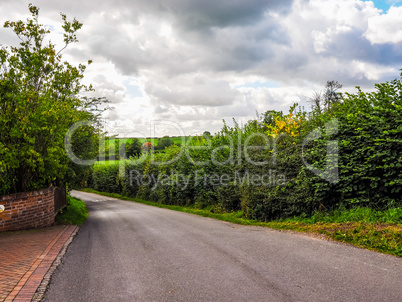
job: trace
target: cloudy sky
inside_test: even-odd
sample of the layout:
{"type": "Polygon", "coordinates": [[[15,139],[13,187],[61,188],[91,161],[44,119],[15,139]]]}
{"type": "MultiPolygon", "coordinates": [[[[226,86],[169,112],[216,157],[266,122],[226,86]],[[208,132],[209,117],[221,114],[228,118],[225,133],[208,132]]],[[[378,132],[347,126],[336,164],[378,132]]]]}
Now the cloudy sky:
{"type": "MultiPolygon", "coordinates": [[[[308,99],[314,92],[322,89],[327,80],[336,80],[344,85],[343,91],[354,92],[357,85],[368,91],[373,89],[373,84],[398,77],[402,64],[402,0],[367,1],[351,0],[133,0],[98,1],[0,0],[0,22],[28,18],[28,2],[40,7],[40,22],[55,31],[51,40],[61,47],[60,32],[61,19],[59,13],[63,12],[71,19],[75,17],[85,24],[78,35],[80,42],[67,49],[63,58],[76,63],[84,63],[91,58],[94,63],[87,69],[85,81],[94,85],[97,96],[107,97],[115,108],[105,114],[109,132],[123,137],[150,136],[151,120],[156,126],[154,135],[191,135],[209,131],[213,133],[221,129],[223,119],[230,121],[234,118],[240,123],[244,123],[267,110],[287,110],[295,101],[309,109],[308,99]]],[[[10,45],[16,42],[11,30],[0,28],[0,44],[10,45]]]]}

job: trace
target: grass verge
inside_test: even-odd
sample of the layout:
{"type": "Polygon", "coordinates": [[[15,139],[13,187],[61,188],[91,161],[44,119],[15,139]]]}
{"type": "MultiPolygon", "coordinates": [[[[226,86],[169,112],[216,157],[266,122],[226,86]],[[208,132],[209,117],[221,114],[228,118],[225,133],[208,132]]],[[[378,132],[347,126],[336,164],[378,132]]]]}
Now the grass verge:
{"type": "Polygon", "coordinates": [[[79,226],[83,224],[88,218],[88,211],[84,202],[78,199],[74,198],[70,196],[67,196],[68,200],[68,203],[66,208],[60,211],[57,215],[55,219],[56,223],[61,224],[77,225],[79,226]]]}
{"type": "Polygon", "coordinates": [[[392,255],[402,257],[402,209],[392,209],[382,212],[364,208],[349,210],[338,211],[328,214],[317,214],[310,218],[297,217],[280,221],[262,222],[245,218],[242,212],[222,213],[214,213],[209,210],[196,208],[162,204],[123,196],[116,193],[111,193],[99,192],[92,189],[83,189],[82,191],[120,199],[129,201],[133,201],[149,205],[203,216],[243,225],[263,226],[275,229],[320,234],[334,240],[352,244],[359,247],[392,255]]]}

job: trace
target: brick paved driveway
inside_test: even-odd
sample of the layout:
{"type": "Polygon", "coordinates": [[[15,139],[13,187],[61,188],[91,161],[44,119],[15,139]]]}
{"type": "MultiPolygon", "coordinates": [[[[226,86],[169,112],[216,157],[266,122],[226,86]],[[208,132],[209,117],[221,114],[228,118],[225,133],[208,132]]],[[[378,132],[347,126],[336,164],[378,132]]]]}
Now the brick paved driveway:
{"type": "Polygon", "coordinates": [[[42,229],[0,233],[0,301],[30,301],[37,288],[40,284],[44,276],[62,248],[67,240],[76,229],[76,226],[68,226],[58,225],[42,229]]]}

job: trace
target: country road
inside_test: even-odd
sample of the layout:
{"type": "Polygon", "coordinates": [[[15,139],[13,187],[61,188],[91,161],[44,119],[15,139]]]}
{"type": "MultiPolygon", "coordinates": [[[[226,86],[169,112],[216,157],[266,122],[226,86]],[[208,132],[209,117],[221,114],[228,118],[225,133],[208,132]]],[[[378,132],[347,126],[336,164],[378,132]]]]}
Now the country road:
{"type": "Polygon", "coordinates": [[[53,302],[106,301],[231,301],[269,302],[284,301],[361,301],[402,302],[402,259],[308,236],[258,227],[242,226],[193,215],[81,192],[73,191],[72,195],[85,201],[90,212],[89,220],[82,226],[53,276],[45,300],[53,302]]]}

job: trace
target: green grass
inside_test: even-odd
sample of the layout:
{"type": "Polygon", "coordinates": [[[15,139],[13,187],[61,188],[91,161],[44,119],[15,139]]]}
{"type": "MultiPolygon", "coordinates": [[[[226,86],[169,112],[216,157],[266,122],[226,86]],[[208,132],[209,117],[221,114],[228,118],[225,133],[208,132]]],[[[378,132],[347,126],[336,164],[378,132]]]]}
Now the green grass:
{"type": "MultiPolygon", "coordinates": [[[[106,161],[96,161],[94,165],[95,166],[110,165],[119,164],[120,160],[105,160],[106,161]]],[[[127,160],[121,160],[122,161],[129,161],[127,160]]]]}
{"type": "Polygon", "coordinates": [[[68,196],[68,204],[66,208],[60,211],[57,215],[55,219],[57,223],[61,224],[78,225],[82,225],[88,218],[88,211],[84,202],[78,199],[68,196]]]}
{"type": "Polygon", "coordinates": [[[189,213],[221,220],[237,224],[259,226],[282,230],[288,230],[300,232],[321,234],[328,238],[357,246],[363,248],[402,257],[402,239],[401,208],[392,209],[382,212],[364,208],[359,208],[351,210],[341,210],[326,214],[318,213],[309,218],[299,217],[283,220],[267,222],[262,222],[245,218],[243,212],[217,213],[207,209],[198,209],[191,206],[187,207],[172,205],[168,205],[127,197],[114,193],[99,192],[92,189],[85,189],[82,191],[93,193],[129,201],[133,201],[153,206],[189,213]]]}
{"type": "Polygon", "coordinates": [[[373,209],[364,207],[358,207],[353,209],[347,210],[345,209],[341,210],[337,210],[327,213],[322,213],[316,212],[313,216],[309,218],[299,217],[295,217],[283,221],[304,222],[302,223],[312,224],[320,222],[327,223],[343,223],[352,222],[375,223],[381,223],[402,224],[402,208],[395,208],[389,209],[385,211],[377,211],[373,209]]]}
{"type": "Polygon", "coordinates": [[[98,166],[111,165],[118,165],[124,163],[130,163],[134,164],[139,161],[140,162],[143,160],[141,159],[126,159],[118,160],[114,159],[116,160],[111,160],[97,161],[95,162],[94,167],[98,166]]]}
{"type": "MultiPolygon", "coordinates": [[[[176,136],[174,137],[169,137],[169,139],[173,141],[176,144],[183,144],[183,140],[185,142],[187,142],[189,138],[188,136],[176,136]]],[[[154,145],[157,145],[158,139],[159,138],[138,138],[138,139],[142,144],[146,142],[150,142],[154,145]]],[[[127,142],[131,143],[133,140],[133,138],[117,138],[119,141],[119,145],[122,143],[127,143],[127,142]]],[[[109,139],[109,141],[113,140],[114,142],[114,139],[109,139]]]]}

